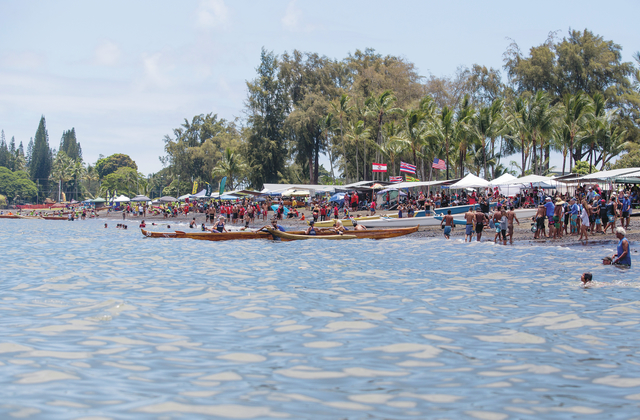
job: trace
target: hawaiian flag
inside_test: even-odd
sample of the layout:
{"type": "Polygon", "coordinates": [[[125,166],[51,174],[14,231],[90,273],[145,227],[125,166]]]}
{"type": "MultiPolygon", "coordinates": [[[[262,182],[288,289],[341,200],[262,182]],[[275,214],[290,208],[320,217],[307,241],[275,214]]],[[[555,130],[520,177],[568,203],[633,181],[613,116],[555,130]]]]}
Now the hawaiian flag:
{"type": "Polygon", "coordinates": [[[400,172],[404,172],[414,174],[416,174],[416,166],[401,161],[400,168],[400,172]]]}
{"type": "Polygon", "coordinates": [[[389,178],[389,182],[395,183],[400,182],[404,181],[403,180],[402,176],[393,176],[389,178]]]}
{"type": "Polygon", "coordinates": [[[446,165],[445,161],[437,158],[434,158],[433,165],[432,163],[432,168],[437,169],[442,169],[442,170],[446,169],[446,165]]]}
{"type": "Polygon", "coordinates": [[[377,163],[373,163],[372,166],[372,172],[387,172],[387,165],[385,164],[377,163]]]}

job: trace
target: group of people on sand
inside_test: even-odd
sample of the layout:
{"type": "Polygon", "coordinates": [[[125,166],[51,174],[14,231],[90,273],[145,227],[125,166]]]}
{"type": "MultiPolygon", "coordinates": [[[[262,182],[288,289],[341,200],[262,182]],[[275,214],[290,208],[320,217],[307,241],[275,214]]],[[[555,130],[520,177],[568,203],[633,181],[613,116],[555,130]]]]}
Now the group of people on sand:
{"type": "MultiPolygon", "coordinates": [[[[497,243],[502,242],[505,246],[508,240],[513,245],[514,222],[520,224],[513,206],[506,208],[501,205],[501,203],[497,203],[495,211],[491,214],[483,212],[482,207],[475,210],[471,206],[464,215],[465,221],[465,242],[471,242],[475,236],[480,243],[485,228],[493,229],[495,233],[493,241],[497,243]]],[[[455,227],[454,217],[449,209],[443,218],[440,225],[444,230],[443,232],[446,239],[450,239],[451,232],[455,227]]]]}
{"type": "Polygon", "coordinates": [[[617,222],[621,223],[619,227],[628,228],[631,214],[631,200],[627,193],[618,195],[614,192],[607,199],[602,198],[598,192],[592,195],[588,194],[581,198],[546,197],[545,202],[540,204],[533,219],[535,223],[535,232],[534,239],[545,237],[557,239],[567,235],[579,235],[578,240],[588,240],[590,234],[605,234],[609,229],[613,235],[617,222]]]}

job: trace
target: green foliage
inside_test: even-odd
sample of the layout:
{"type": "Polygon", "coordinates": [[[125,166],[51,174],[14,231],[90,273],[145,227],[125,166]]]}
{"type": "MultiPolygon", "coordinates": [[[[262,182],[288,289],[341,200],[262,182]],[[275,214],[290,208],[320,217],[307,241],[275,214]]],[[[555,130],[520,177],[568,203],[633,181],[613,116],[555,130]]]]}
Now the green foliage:
{"type": "Polygon", "coordinates": [[[634,144],[629,146],[630,147],[627,153],[623,154],[611,167],[613,169],[631,168],[636,167],[640,167],[640,146],[634,144]]]}
{"type": "Polygon", "coordinates": [[[107,191],[111,195],[117,194],[119,195],[123,194],[131,198],[132,197],[139,194],[140,190],[145,188],[147,181],[143,174],[139,173],[136,169],[126,166],[124,166],[117,169],[116,171],[109,174],[104,177],[102,183],[102,190],[106,196],[107,191]]]}
{"type": "Polygon", "coordinates": [[[46,127],[46,121],[44,116],[42,116],[37,130],[35,136],[34,144],[30,160],[30,173],[32,181],[39,180],[40,186],[44,192],[48,192],[48,179],[52,169],[53,155],[49,145],[49,139],[46,127]]]}
{"type": "Polygon", "coordinates": [[[230,190],[234,189],[240,179],[241,180],[247,174],[247,166],[236,152],[228,148],[227,148],[222,158],[212,172],[212,177],[215,179],[221,179],[226,176],[227,178],[227,188],[230,190]]]}
{"type": "Polygon", "coordinates": [[[583,161],[576,161],[574,166],[571,168],[571,172],[575,174],[585,175],[596,172],[597,171],[595,167],[590,167],[590,163],[583,161]]]}
{"type": "Polygon", "coordinates": [[[245,155],[250,169],[249,179],[252,186],[257,189],[261,189],[264,183],[276,183],[279,179],[279,173],[283,172],[287,155],[286,142],[284,132],[284,125],[289,109],[289,98],[285,83],[280,73],[279,60],[273,52],[268,52],[263,48],[261,54],[261,62],[257,69],[258,77],[251,82],[247,82],[248,96],[246,103],[248,130],[248,136],[245,155]]]}
{"type": "Polygon", "coordinates": [[[61,151],[65,153],[68,157],[75,161],[82,161],[82,151],[80,143],[77,141],[76,137],[75,128],[70,129],[72,130],[64,131],[60,143],[59,153],[61,151]]]}
{"type": "Polygon", "coordinates": [[[98,173],[101,179],[105,178],[108,175],[115,172],[120,168],[126,167],[131,168],[135,171],[138,169],[136,164],[128,155],[124,154],[114,154],[110,156],[98,160],[95,166],[98,173]]]}
{"type": "Polygon", "coordinates": [[[8,202],[7,197],[1,194],[0,195],[0,208],[6,208],[8,204],[8,202]]]}
{"type": "Polygon", "coordinates": [[[7,167],[0,167],[0,194],[6,196],[10,201],[21,200],[30,200],[36,197],[37,193],[37,188],[35,183],[30,179],[28,174],[24,171],[11,172],[7,167]]]}

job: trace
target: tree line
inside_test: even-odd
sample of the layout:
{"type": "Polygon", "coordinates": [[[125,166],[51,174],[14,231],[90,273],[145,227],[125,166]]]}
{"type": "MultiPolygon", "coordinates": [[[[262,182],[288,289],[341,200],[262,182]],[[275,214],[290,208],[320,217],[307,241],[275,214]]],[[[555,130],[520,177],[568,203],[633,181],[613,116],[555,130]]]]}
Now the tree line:
{"type": "Polygon", "coordinates": [[[634,54],[634,62],[622,62],[621,46],[587,30],[570,30],[565,38],[551,32],[545,42],[523,53],[514,41],[503,54],[503,69],[488,68],[479,64],[458,68],[452,77],[421,76],[413,63],[402,57],[378,54],[374,49],[358,50],[341,60],[297,50],[279,55],[263,48],[255,78],[248,82],[243,118],[225,120],[210,112],[187,119],[163,138],[165,153],[160,159],[164,169],[144,177],[130,157],[122,153],[100,158],[93,164],[85,163],[75,129],[63,131],[58,150],[50,148],[44,115],[26,149],[13,138],[7,143],[3,132],[0,141],[0,167],[5,167],[19,185],[31,181],[24,191],[0,187],[0,193],[24,200],[60,199],[61,194],[78,199],[116,194],[177,195],[191,192],[193,183],[216,185],[226,176],[228,188],[246,187],[260,190],[265,183],[348,183],[361,180],[381,180],[397,174],[401,160],[416,165],[419,179],[449,179],[463,176],[468,172],[490,179],[509,171],[517,175],[576,171],[587,172],[612,167],[640,166],[640,53],[634,54]],[[549,163],[552,150],[563,155],[562,168],[552,168],[549,163]],[[388,174],[372,173],[372,163],[388,163],[388,174]],[[435,158],[446,161],[446,170],[431,171],[431,163],[435,158]],[[322,156],[327,156],[328,169],[319,163],[322,156]]]}

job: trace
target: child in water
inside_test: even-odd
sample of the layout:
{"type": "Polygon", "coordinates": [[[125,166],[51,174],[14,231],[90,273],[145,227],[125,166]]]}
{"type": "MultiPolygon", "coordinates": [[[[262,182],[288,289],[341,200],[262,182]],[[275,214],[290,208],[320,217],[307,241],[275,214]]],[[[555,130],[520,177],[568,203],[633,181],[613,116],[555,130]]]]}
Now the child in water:
{"type": "Polygon", "coordinates": [[[581,278],[582,284],[583,282],[583,287],[588,287],[591,282],[593,277],[592,274],[593,273],[586,272],[582,274],[581,278]]]}

